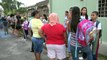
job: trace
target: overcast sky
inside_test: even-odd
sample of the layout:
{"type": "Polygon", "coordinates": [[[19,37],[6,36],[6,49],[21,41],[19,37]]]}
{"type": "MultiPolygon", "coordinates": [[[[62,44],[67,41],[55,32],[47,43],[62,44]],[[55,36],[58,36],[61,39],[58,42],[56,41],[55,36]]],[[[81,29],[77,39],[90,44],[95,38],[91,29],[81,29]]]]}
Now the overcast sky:
{"type": "MultiPolygon", "coordinates": [[[[25,4],[25,6],[30,6],[35,4],[41,1],[45,1],[43,0],[16,0],[19,1],[25,4]]],[[[0,0],[0,1],[1,1],[2,0],[0,0]]]]}

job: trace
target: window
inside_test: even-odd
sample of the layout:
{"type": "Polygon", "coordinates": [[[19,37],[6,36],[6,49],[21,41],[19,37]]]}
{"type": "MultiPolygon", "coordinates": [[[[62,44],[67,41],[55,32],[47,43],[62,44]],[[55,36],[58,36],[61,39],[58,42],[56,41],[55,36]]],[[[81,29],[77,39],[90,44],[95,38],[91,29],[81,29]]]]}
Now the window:
{"type": "Polygon", "coordinates": [[[98,4],[99,12],[99,17],[107,17],[107,0],[99,0],[99,6],[98,4]]]}

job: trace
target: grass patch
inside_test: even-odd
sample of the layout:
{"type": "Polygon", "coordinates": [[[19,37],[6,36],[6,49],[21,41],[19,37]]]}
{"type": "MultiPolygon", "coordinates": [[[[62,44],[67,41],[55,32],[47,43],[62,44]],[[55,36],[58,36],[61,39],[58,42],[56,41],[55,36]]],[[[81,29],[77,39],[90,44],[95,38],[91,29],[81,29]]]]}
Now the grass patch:
{"type": "Polygon", "coordinates": [[[107,56],[106,56],[99,54],[99,60],[107,60],[107,56]]]}

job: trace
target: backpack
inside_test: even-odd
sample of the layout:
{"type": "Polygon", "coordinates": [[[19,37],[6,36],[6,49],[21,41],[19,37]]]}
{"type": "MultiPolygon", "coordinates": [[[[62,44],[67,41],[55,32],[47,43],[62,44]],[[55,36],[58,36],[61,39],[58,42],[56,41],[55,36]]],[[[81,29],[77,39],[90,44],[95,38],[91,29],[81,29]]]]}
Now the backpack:
{"type": "Polygon", "coordinates": [[[88,20],[84,20],[80,22],[77,27],[76,38],[78,43],[83,46],[86,46],[90,44],[91,38],[89,34],[91,33],[89,32],[92,32],[94,27],[94,23],[88,20]]]}

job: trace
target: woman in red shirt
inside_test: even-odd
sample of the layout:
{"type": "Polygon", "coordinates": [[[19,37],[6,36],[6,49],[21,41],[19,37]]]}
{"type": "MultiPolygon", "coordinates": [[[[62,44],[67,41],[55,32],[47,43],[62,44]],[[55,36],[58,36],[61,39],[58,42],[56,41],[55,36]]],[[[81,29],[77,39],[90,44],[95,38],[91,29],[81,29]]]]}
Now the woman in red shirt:
{"type": "Polygon", "coordinates": [[[51,13],[49,16],[49,24],[44,25],[39,32],[41,36],[45,39],[47,49],[48,55],[48,56],[50,59],[51,60],[55,60],[56,58],[60,60],[62,60],[66,58],[66,48],[65,44],[67,40],[66,37],[66,30],[63,25],[59,23],[59,18],[57,14],[55,13],[51,13]]]}

